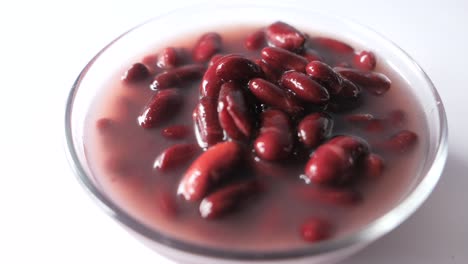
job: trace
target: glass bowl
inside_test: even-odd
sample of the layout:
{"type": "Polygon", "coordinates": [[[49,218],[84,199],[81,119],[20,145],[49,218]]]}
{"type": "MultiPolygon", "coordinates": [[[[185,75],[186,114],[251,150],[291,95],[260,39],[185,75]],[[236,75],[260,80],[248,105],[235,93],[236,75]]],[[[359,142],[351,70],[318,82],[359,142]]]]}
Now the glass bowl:
{"type": "Polygon", "coordinates": [[[442,172],[447,156],[447,124],[444,108],[435,87],[425,73],[410,56],[394,44],[369,28],[341,18],[307,9],[284,6],[270,6],[217,4],[213,6],[199,6],[178,10],[150,20],[130,30],[113,41],[99,52],[84,68],[71,89],[66,108],[65,125],[66,143],[71,165],[81,184],[101,207],[113,218],[142,241],[160,254],[181,263],[201,264],[214,263],[263,263],[335,263],[356,252],[396,227],[411,215],[427,198],[436,184],[442,172]],[[149,45],[162,46],[165,40],[172,39],[191,32],[201,32],[214,28],[230,27],[240,25],[265,25],[278,20],[286,21],[301,29],[336,37],[354,45],[370,47],[391,67],[398,72],[408,85],[411,94],[416,98],[424,112],[424,118],[428,128],[426,155],[419,174],[415,176],[416,182],[396,206],[363,228],[345,237],[340,237],[295,250],[267,252],[249,251],[238,252],[200,246],[168,237],[146,226],[123,210],[103,192],[93,175],[88,165],[83,144],[84,125],[87,112],[99,88],[113,74],[115,69],[108,66],[130,62],[136,51],[146,51],[149,45]]]}

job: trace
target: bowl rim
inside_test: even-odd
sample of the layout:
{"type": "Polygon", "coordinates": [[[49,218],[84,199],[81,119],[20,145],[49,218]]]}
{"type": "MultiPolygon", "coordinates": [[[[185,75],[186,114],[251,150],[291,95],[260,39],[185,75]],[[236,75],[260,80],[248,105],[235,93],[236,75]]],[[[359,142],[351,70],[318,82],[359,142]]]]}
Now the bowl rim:
{"type": "MultiPolygon", "coordinates": [[[[108,48],[134,30],[165,17],[186,10],[195,8],[200,9],[205,8],[208,4],[183,7],[154,17],[129,29],[101,49],[84,67],[73,84],[66,101],[65,118],[65,145],[67,157],[71,167],[79,182],[98,205],[115,220],[140,235],[156,243],[185,252],[206,257],[235,260],[281,260],[315,256],[321,254],[343,249],[362,242],[369,243],[387,233],[404,221],[419,208],[428,197],[436,185],[441,176],[448,154],[448,127],[445,109],[440,96],[430,78],[409,54],[392,41],[371,28],[347,18],[318,10],[310,11],[316,14],[327,17],[336,21],[358,27],[374,35],[395,48],[409,61],[417,74],[423,77],[437,105],[437,110],[439,121],[438,125],[440,130],[437,140],[437,147],[433,159],[424,161],[432,164],[422,179],[400,203],[364,227],[348,235],[296,249],[277,251],[235,251],[223,249],[218,249],[187,242],[169,237],[145,225],[126,212],[104,194],[89,177],[81,164],[73,138],[72,119],[74,100],[79,89],[81,82],[93,65],[108,48]]],[[[286,8],[294,11],[294,7],[279,4],[275,5],[250,4],[248,5],[223,3],[216,5],[216,8],[234,7],[239,8],[286,8]]]]}

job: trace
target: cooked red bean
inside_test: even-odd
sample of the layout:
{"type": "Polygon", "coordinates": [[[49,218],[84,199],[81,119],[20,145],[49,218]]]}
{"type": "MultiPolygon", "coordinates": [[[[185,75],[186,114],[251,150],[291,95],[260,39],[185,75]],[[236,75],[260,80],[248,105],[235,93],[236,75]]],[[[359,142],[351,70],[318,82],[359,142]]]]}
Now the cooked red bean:
{"type": "Polygon", "coordinates": [[[389,78],[384,75],[385,74],[369,71],[365,71],[354,69],[349,68],[335,67],[335,71],[337,72],[345,78],[349,80],[357,85],[361,87],[370,93],[377,96],[383,95],[385,93],[389,90],[391,86],[391,82],[389,78]]]}
{"type": "Polygon", "coordinates": [[[315,150],[305,167],[305,174],[313,183],[320,184],[345,183],[351,180],[355,176],[356,166],[362,157],[365,157],[369,151],[368,144],[359,138],[351,136],[338,136],[323,144],[315,150]]]}
{"type": "Polygon", "coordinates": [[[293,71],[288,71],[283,74],[280,80],[280,84],[284,87],[294,92],[299,99],[316,104],[322,104],[327,103],[330,97],[328,91],[318,83],[310,78],[306,75],[302,73],[293,71]]]}
{"type": "Polygon", "coordinates": [[[223,83],[223,81],[217,76],[216,71],[217,64],[218,60],[211,66],[210,66],[204,74],[202,80],[199,90],[200,95],[203,97],[209,97],[217,99],[219,95],[220,88],[223,83]]]}
{"type": "Polygon", "coordinates": [[[341,41],[335,39],[322,37],[314,37],[309,39],[310,42],[312,46],[317,48],[321,50],[325,50],[334,53],[343,54],[341,55],[353,53],[354,49],[349,45],[341,41]]]}
{"type": "Polygon", "coordinates": [[[201,36],[195,45],[192,51],[192,56],[194,61],[199,62],[205,62],[209,61],[211,57],[221,50],[222,44],[222,38],[218,33],[210,32],[201,36]]]}
{"type": "Polygon", "coordinates": [[[178,187],[178,194],[183,196],[184,199],[190,201],[196,201],[200,200],[205,196],[212,186],[222,178],[229,174],[230,170],[236,167],[240,159],[242,150],[240,145],[235,142],[221,142],[209,148],[195,160],[183,176],[178,187]]]}
{"type": "Polygon", "coordinates": [[[257,61],[256,59],[256,63],[261,69],[265,78],[269,81],[273,83],[278,83],[279,79],[280,79],[282,74],[282,70],[275,69],[275,68],[268,64],[263,60],[262,59],[258,59],[257,61]]]}
{"type": "Polygon", "coordinates": [[[135,63],[126,71],[122,77],[122,80],[129,83],[133,83],[145,80],[146,79],[150,76],[150,73],[148,69],[144,64],[140,63],[135,63]]]}
{"type": "Polygon", "coordinates": [[[354,57],[354,66],[359,69],[362,70],[371,71],[375,69],[376,65],[376,58],[373,52],[367,51],[362,51],[360,52],[355,54],[354,57]]]}
{"type": "Polygon", "coordinates": [[[177,139],[182,139],[186,138],[189,134],[191,130],[188,126],[184,125],[174,125],[165,128],[161,131],[161,135],[165,137],[165,138],[179,140],[177,139]]]}
{"type": "Polygon", "coordinates": [[[302,49],[306,39],[304,35],[299,31],[293,27],[283,22],[279,21],[272,24],[266,28],[265,33],[267,40],[272,46],[281,48],[293,51],[297,51],[302,49]]]}
{"type": "Polygon", "coordinates": [[[297,114],[303,110],[302,106],[293,98],[285,91],[276,85],[265,80],[260,78],[256,78],[249,81],[248,85],[250,90],[257,99],[266,104],[271,106],[276,107],[290,114],[297,114]]]}
{"type": "Polygon", "coordinates": [[[266,45],[265,34],[264,29],[260,29],[252,33],[247,36],[244,43],[244,47],[248,50],[258,50],[265,46],[266,45]]]}
{"type": "Polygon", "coordinates": [[[300,141],[308,148],[315,148],[331,135],[331,133],[333,126],[333,121],[329,115],[322,113],[312,113],[303,118],[300,122],[298,126],[298,136],[300,141]]]}
{"type": "Polygon", "coordinates": [[[360,125],[367,124],[369,121],[374,120],[374,116],[370,114],[349,114],[344,116],[344,119],[350,123],[360,125]]]}
{"type": "Polygon", "coordinates": [[[304,185],[294,189],[294,193],[292,195],[298,196],[299,199],[308,202],[315,202],[326,203],[331,205],[340,206],[347,206],[354,205],[360,202],[362,198],[361,194],[355,190],[351,189],[331,187],[315,186],[304,185]]]}
{"type": "Polygon", "coordinates": [[[250,60],[242,56],[233,54],[234,55],[227,55],[221,58],[217,62],[216,70],[216,74],[223,82],[234,81],[247,81],[252,78],[260,76],[261,72],[260,67],[250,60]]]}
{"type": "Polygon", "coordinates": [[[262,49],[261,54],[262,59],[268,64],[279,71],[293,70],[300,72],[305,72],[305,68],[308,62],[307,59],[295,53],[289,51],[285,49],[273,47],[266,47],[262,49]]]}
{"type": "MultiPolygon", "coordinates": [[[[222,84],[218,104],[218,112],[220,115],[220,121],[221,121],[221,115],[228,115],[232,121],[231,125],[229,121],[224,125],[228,126],[233,125],[247,138],[251,136],[253,123],[251,117],[251,113],[248,108],[248,105],[244,96],[243,87],[238,84],[233,82],[222,84]]],[[[222,122],[220,122],[223,128],[229,133],[226,129],[222,122]]]]}
{"type": "Polygon", "coordinates": [[[328,221],[321,218],[313,217],[308,219],[301,225],[300,230],[300,234],[303,240],[307,242],[313,243],[328,239],[331,235],[331,225],[328,221]]]}
{"type": "Polygon", "coordinates": [[[208,97],[204,97],[200,99],[193,113],[193,118],[195,126],[195,132],[197,139],[198,143],[200,147],[205,148],[213,145],[223,140],[224,135],[218,119],[217,108],[217,102],[215,99],[208,97]]]}
{"type": "Polygon", "coordinates": [[[156,159],[154,163],[153,168],[160,169],[158,170],[164,171],[172,169],[183,166],[187,162],[193,158],[199,149],[199,147],[195,144],[186,144],[176,144],[164,150],[156,159]]]}
{"type": "Polygon", "coordinates": [[[200,204],[199,209],[200,214],[203,218],[210,219],[214,219],[222,217],[226,214],[231,213],[237,209],[239,209],[241,203],[249,199],[250,197],[259,193],[261,189],[259,183],[254,180],[247,181],[233,184],[222,188],[214,192],[203,199],[200,204]]]}
{"type": "Polygon", "coordinates": [[[374,120],[370,120],[364,128],[365,131],[369,133],[381,133],[385,131],[385,125],[383,121],[384,120],[378,119],[372,119],[374,120]]]}
{"type": "Polygon", "coordinates": [[[217,63],[219,60],[220,59],[226,55],[221,54],[217,54],[212,57],[211,58],[208,64],[208,67],[210,67],[217,63]]]}
{"type": "Polygon", "coordinates": [[[384,164],[383,160],[379,155],[372,153],[365,157],[363,161],[363,166],[364,174],[369,178],[376,178],[380,177],[382,173],[384,168],[384,164]]]}
{"type": "Polygon", "coordinates": [[[278,110],[267,110],[262,113],[261,120],[262,122],[259,134],[254,143],[254,147],[256,152],[259,157],[265,160],[270,160],[270,161],[283,159],[289,156],[293,149],[293,144],[294,144],[290,121],[287,115],[278,110]]]}
{"type": "Polygon", "coordinates": [[[194,80],[202,77],[205,71],[205,66],[198,64],[190,64],[192,65],[187,65],[168,70],[159,74],[155,76],[152,83],[150,87],[153,90],[164,89],[169,88],[183,84],[185,82],[194,80]]]}
{"type": "Polygon", "coordinates": [[[360,106],[362,102],[361,98],[361,89],[357,86],[348,80],[343,79],[341,83],[341,88],[340,92],[332,96],[331,102],[328,109],[331,111],[338,112],[349,111],[354,109],[360,106]]]}
{"type": "Polygon", "coordinates": [[[306,49],[304,52],[303,56],[308,62],[315,61],[324,61],[323,57],[315,50],[311,49],[306,49]]]}
{"type": "Polygon", "coordinates": [[[174,68],[182,63],[183,57],[181,53],[184,52],[180,49],[177,49],[173,47],[168,47],[164,49],[163,49],[157,58],[157,63],[156,61],[157,66],[163,69],[170,69],[174,68]]]}
{"type": "Polygon", "coordinates": [[[407,130],[402,130],[392,136],[387,140],[378,144],[375,146],[384,150],[395,154],[408,152],[409,151],[416,145],[418,138],[418,137],[414,132],[407,130]]]}
{"type": "Polygon", "coordinates": [[[140,116],[138,117],[138,121],[141,126],[145,128],[152,128],[157,126],[177,114],[181,107],[183,102],[182,97],[180,93],[177,89],[165,89],[157,92],[151,99],[144,109],[140,116]]]}
{"type": "Polygon", "coordinates": [[[322,62],[318,61],[313,61],[308,63],[306,67],[306,71],[309,76],[316,81],[323,85],[328,90],[331,95],[335,95],[341,92],[343,84],[343,78],[336,73],[330,66],[322,62]]]}

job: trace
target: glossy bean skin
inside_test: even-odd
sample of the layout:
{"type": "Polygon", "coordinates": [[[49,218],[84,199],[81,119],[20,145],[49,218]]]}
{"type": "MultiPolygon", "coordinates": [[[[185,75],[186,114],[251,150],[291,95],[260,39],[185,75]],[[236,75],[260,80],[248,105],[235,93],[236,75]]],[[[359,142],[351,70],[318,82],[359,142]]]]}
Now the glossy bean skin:
{"type": "Polygon", "coordinates": [[[144,64],[140,63],[135,63],[126,71],[122,77],[122,81],[129,83],[136,83],[142,81],[146,79],[150,76],[150,72],[149,70],[144,64]]]}
{"type": "Polygon", "coordinates": [[[280,84],[284,87],[294,92],[299,99],[312,103],[317,104],[323,104],[327,103],[330,98],[328,91],[322,86],[318,83],[310,78],[306,75],[302,73],[293,71],[288,71],[283,74],[280,80],[280,84]]]}
{"type": "Polygon", "coordinates": [[[211,57],[221,50],[222,46],[222,40],[221,36],[217,33],[213,32],[208,32],[201,36],[193,48],[192,53],[192,57],[194,61],[199,62],[205,62],[209,61],[211,57]]]}
{"type": "Polygon", "coordinates": [[[213,145],[217,143],[222,141],[224,137],[223,131],[219,122],[217,111],[217,101],[212,98],[208,97],[204,97],[200,99],[198,104],[194,110],[193,115],[195,134],[197,138],[198,143],[201,148],[205,148],[213,145]]]}
{"type": "Polygon", "coordinates": [[[247,81],[252,78],[261,76],[261,70],[259,66],[252,61],[242,56],[238,55],[227,55],[217,60],[216,65],[216,74],[222,81],[227,82],[232,81],[243,82],[247,81]]]}
{"type": "Polygon", "coordinates": [[[348,68],[338,67],[334,67],[335,71],[337,72],[345,78],[349,80],[355,84],[361,87],[371,94],[376,96],[380,96],[384,94],[389,90],[391,86],[391,82],[389,78],[384,75],[385,74],[370,71],[366,71],[348,68]]]}
{"type": "Polygon", "coordinates": [[[182,105],[183,101],[182,97],[178,89],[166,89],[158,92],[154,95],[145,107],[143,111],[138,118],[138,122],[141,127],[149,129],[158,126],[172,117],[179,111],[182,105]]]}
{"type": "Polygon", "coordinates": [[[286,114],[278,110],[268,110],[263,112],[261,118],[262,122],[259,134],[254,143],[254,148],[257,155],[262,159],[271,161],[285,159],[291,154],[294,144],[290,121],[286,114]]]}
{"type": "Polygon", "coordinates": [[[287,50],[294,51],[301,50],[306,40],[304,34],[299,31],[293,27],[283,22],[279,21],[272,24],[265,29],[265,34],[267,40],[272,46],[282,48],[287,50]]]}
{"type": "Polygon", "coordinates": [[[330,137],[333,127],[333,121],[329,115],[322,113],[312,113],[303,118],[298,125],[298,137],[304,146],[308,148],[315,148],[319,146],[323,141],[330,137]]]}
{"type": "Polygon", "coordinates": [[[165,171],[179,167],[183,166],[187,162],[194,157],[195,154],[199,151],[199,147],[195,144],[190,144],[182,143],[180,144],[176,144],[164,150],[156,159],[154,163],[153,168],[163,171],[165,171]]]}
{"type": "Polygon", "coordinates": [[[189,64],[191,65],[186,65],[172,69],[166,71],[156,75],[154,78],[152,83],[150,87],[153,90],[157,90],[170,88],[180,86],[186,82],[192,81],[202,77],[205,71],[205,66],[198,64],[189,64]]]}
{"type": "Polygon", "coordinates": [[[285,49],[273,47],[267,47],[262,49],[261,54],[262,59],[268,64],[272,67],[278,71],[283,72],[288,70],[292,70],[300,72],[305,72],[305,68],[308,62],[307,59],[295,53],[289,51],[285,49]]]}

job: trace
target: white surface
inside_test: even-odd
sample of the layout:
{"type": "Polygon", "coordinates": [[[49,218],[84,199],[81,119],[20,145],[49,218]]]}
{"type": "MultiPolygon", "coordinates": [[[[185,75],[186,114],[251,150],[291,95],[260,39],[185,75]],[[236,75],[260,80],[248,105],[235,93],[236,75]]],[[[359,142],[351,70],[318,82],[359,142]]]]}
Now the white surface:
{"type": "MultiPolygon", "coordinates": [[[[0,120],[1,124],[0,151],[2,178],[0,186],[0,263],[169,263],[136,241],[98,208],[77,183],[66,161],[62,144],[64,107],[66,97],[71,85],[81,69],[104,45],[129,28],[151,17],[186,4],[191,1],[101,1],[40,1],[1,1],[0,6],[0,120]]],[[[372,27],[398,44],[416,59],[432,79],[441,95],[448,114],[450,141],[448,163],[439,185],[426,203],[403,225],[344,263],[349,264],[411,264],[468,263],[468,141],[465,137],[468,132],[468,94],[466,66],[468,61],[467,1],[385,1],[296,1],[345,16],[372,27]]]]}

